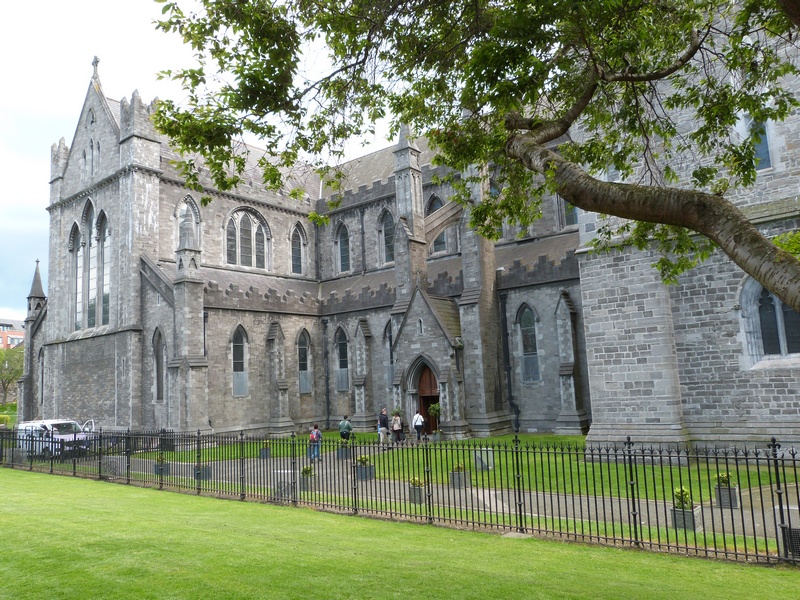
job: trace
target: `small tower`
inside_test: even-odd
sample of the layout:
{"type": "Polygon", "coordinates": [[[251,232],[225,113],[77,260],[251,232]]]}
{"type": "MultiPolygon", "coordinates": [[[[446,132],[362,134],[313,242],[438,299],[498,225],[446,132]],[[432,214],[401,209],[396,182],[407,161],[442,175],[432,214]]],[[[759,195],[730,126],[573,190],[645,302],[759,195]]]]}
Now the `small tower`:
{"type": "Polygon", "coordinates": [[[172,400],[177,403],[175,407],[182,416],[178,426],[193,429],[205,427],[209,424],[208,415],[208,366],[204,346],[204,298],[203,293],[204,281],[200,272],[201,251],[197,242],[195,226],[190,218],[186,218],[179,225],[179,244],[176,254],[176,277],[174,281],[174,322],[176,335],[175,356],[169,365],[172,380],[177,384],[172,400]],[[191,398],[193,402],[183,405],[179,404],[186,398],[191,398]]]}
{"type": "Polygon", "coordinates": [[[31,289],[27,298],[28,302],[28,312],[26,322],[29,320],[34,321],[44,305],[46,299],[41,280],[39,265],[39,261],[37,258],[36,263],[35,271],[32,284],[31,289]]]}
{"type": "Polygon", "coordinates": [[[402,124],[400,131],[398,145],[394,151],[395,161],[395,170],[396,202],[398,217],[395,232],[395,272],[397,280],[397,298],[393,314],[401,314],[408,305],[420,274],[426,274],[427,268],[426,259],[425,228],[422,197],[422,174],[419,164],[420,151],[411,138],[408,125],[402,124]]]}
{"type": "Polygon", "coordinates": [[[28,297],[28,312],[24,324],[24,372],[19,384],[17,417],[19,421],[32,420],[37,416],[35,399],[37,392],[33,375],[35,354],[34,341],[37,325],[37,321],[46,303],[46,299],[42,285],[39,267],[39,260],[37,259],[32,285],[28,297]]]}

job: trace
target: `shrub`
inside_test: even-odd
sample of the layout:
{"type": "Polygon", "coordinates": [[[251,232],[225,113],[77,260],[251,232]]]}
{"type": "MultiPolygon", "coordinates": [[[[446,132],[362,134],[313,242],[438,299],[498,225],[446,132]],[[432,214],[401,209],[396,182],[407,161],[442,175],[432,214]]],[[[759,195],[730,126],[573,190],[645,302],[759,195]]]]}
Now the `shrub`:
{"type": "Polygon", "coordinates": [[[693,507],[693,501],[689,490],[686,487],[674,488],[674,506],[676,509],[691,510],[693,507]]]}
{"type": "Polygon", "coordinates": [[[315,475],[315,471],[313,466],[309,465],[302,467],[301,471],[301,475],[304,477],[314,477],[315,475]]]}
{"type": "Polygon", "coordinates": [[[360,466],[368,466],[371,464],[371,460],[369,455],[363,454],[364,455],[359,455],[356,459],[356,463],[360,466]]]}
{"type": "Polygon", "coordinates": [[[458,463],[453,466],[453,472],[462,472],[466,471],[466,466],[462,463],[458,463]]]}
{"type": "Polygon", "coordinates": [[[418,477],[411,477],[409,480],[409,484],[411,487],[420,488],[424,487],[424,484],[422,480],[418,477]]]}
{"type": "Polygon", "coordinates": [[[715,479],[717,483],[720,487],[732,487],[732,476],[730,472],[722,472],[715,475],[715,479]]]}

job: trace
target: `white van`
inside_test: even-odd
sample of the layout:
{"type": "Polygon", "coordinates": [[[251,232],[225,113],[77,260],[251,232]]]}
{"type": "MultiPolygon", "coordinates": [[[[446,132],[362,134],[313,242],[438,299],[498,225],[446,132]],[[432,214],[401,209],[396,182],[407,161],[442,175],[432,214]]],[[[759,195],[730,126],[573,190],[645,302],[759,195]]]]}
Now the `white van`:
{"type": "Polygon", "coordinates": [[[51,419],[22,422],[15,427],[17,447],[36,456],[41,456],[47,458],[65,456],[84,453],[89,449],[91,432],[93,428],[93,422],[89,421],[82,428],[76,421],[61,419],[51,419]]]}

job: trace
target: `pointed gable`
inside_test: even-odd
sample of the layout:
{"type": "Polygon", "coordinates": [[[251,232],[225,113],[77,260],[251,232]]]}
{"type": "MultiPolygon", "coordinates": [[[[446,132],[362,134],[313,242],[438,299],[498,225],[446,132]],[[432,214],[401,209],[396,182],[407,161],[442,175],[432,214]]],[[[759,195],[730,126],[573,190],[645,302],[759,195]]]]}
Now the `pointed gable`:
{"type": "Polygon", "coordinates": [[[67,197],[115,172],[118,167],[118,161],[111,158],[117,156],[120,133],[120,103],[106,99],[97,71],[95,62],[95,71],[88,88],[78,123],[76,127],[63,169],[63,179],[62,198],[67,197]]]}
{"type": "Polygon", "coordinates": [[[461,335],[460,313],[456,302],[449,298],[432,296],[417,287],[409,303],[399,327],[394,344],[396,346],[403,336],[405,327],[408,326],[413,327],[413,323],[409,324],[409,315],[419,311],[426,312],[432,317],[432,321],[446,338],[451,346],[459,345],[458,339],[461,335]]]}

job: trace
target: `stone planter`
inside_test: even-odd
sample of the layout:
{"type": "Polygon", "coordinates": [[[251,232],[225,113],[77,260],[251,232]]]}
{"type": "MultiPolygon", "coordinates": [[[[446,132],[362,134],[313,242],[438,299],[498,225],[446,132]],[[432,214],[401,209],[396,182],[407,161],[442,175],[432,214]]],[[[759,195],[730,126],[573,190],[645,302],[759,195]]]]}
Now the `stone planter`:
{"type": "Polygon", "coordinates": [[[357,479],[362,481],[371,480],[375,479],[375,465],[356,465],[356,473],[357,479]]]}
{"type": "Polygon", "coordinates": [[[672,528],[693,531],[697,530],[701,521],[701,507],[697,506],[692,509],[685,509],[671,508],[672,528]]]}
{"type": "Polygon", "coordinates": [[[195,466],[194,472],[194,476],[196,480],[207,480],[211,479],[212,475],[212,469],[210,465],[203,465],[199,467],[195,466]]]}
{"type": "Polygon", "coordinates": [[[781,531],[781,540],[780,553],[784,556],[792,556],[794,559],[800,557],[800,528],[795,527],[791,527],[784,525],[781,531]]]}
{"type": "Polygon", "coordinates": [[[718,508],[722,508],[735,509],[739,508],[739,493],[738,486],[729,487],[716,485],[715,490],[716,504],[718,508]]]}
{"type": "Polygon", "coordinates": [[[454,471],[450,473],[450,487],[455,488],[465,488],[469,487],[471,478],[470,471],[454,471]]]}
{"type": "Polygon", "coordinates": [[[426,495],[424,487],[409,486],[409,502],[416,504],[424,504],[426,495]]]}
{"type": "Polygon", "coordinates": [[[429,438],[431,442],[441,442],[442,440],[442,434],[439,432],[435,432],[431,434],[430,438],[429,438]]]}
{"type": "Polygon", "coordinates": [[[298,487],[300,491],[305,492],[313,492],[316,488],[316,482],[317,476],[305,476],[301,475],[298,479],[298,487]]]}
{"type": "Polygon", "coordinates": [[[262,459],[269,459],[270,457],[270,448],[266,447],[262,447],[261,449],[260,447],[259,457],[262,459]]]}
{"type": "Polygon", "coordinates": [[[336,458],[339,460],[349,460],[351,457],[352,450],[350,446],[339,446],[336,450],[336,458]]]}
{"type": "Polygon", "coordinates": [[[160,476],[170,476],[170,463],[165,463],[161,464],[155,463],[154,466],[154,474],[160,476]]]}

